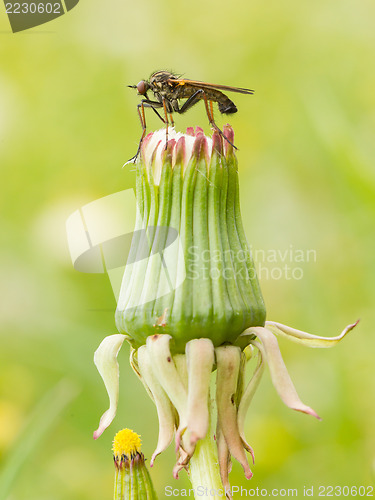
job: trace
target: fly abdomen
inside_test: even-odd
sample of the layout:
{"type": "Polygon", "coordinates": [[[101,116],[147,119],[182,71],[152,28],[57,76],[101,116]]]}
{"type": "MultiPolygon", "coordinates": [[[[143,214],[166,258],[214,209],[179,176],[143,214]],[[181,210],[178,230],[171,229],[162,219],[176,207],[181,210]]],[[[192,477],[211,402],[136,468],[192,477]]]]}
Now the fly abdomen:
{"type": "Polygon", "coordinates": [[[237,108],[235,104],[228,98],[225,96],[226,99],[218,102],[219,111],[224,114],[231,114],[237,112],[237,108]]]}

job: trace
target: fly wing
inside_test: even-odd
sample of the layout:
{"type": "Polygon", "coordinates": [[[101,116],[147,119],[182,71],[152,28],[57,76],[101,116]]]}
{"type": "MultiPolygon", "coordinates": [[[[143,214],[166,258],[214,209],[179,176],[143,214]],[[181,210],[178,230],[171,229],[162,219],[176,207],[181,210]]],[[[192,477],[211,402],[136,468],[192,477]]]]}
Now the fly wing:
{"type": "Polygon", "coordinates": [[[169,79],[168,82],[173,85],[190,85],[194,87],[206,89],[214,89],[227,91],[245,94],[253,94],[254,90],[243,88],[223,85],[213,84],[208,83],[194,80],[184,79],[169,79]]]}

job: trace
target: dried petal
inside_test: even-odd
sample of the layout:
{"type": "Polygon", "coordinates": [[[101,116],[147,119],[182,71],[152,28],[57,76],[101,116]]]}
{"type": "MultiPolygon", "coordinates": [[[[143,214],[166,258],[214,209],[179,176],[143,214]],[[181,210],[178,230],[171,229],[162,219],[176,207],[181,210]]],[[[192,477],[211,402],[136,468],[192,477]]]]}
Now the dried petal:
{"type": "Polygon", "coordinates": [[[347,333],[348,333],[358,324],[359,320],[356,321],[356,322],[347,326],[339,336],[328,338],[326,337],[316,336],[303,331],[298,330],[279,323],[270,321],[266,321],[265,325],[272,333],[283,336],[289,340],[299,343],[309,347],[316,347],[325,348],[332,347],[345,337],[347,333]]]}
{"type": "Polygon", "coordinates": [[[177,456],[178,456],[177,461],[173,469],[173,476],[175,479],[179,479],[179,475],[178,477],[179,472],[183,469],[188,470],[187,465],[189,458],[186,452],[181,448],[178,449],[177,456]]]}
{"type": "MultiPolygon", "coordinates": [[[[183,464],[186,465],[194,453],[196,444],[196,442],[191,441],[190,437],[190,433],[187,427],[187,416],[186,419],[186,426],[180,424],[176,432],[176,453],[178,449],[184,451],[185,457],[183,464]]],[[[179,376],[183,384],[187,395],[188,393],[188,373],[186,355],[184,354],[174,354],[173,359],[174,363],[179,376]]]]}
{"type": "Polygon", "coordinates": [[[317,413],[311,408],[302,403],[298,395],[291,379],[285,365],[280,352],[276,337],[270,331],[265,328],[259,327],[248,329],[258,337],[263,344],[253,341],[253,345],[256,345],[268,363],[273,384],[284,403],[289,407],[295,410],[311,415],[320,420],[321,420],[317,413]]]}
{"type": "Polygon", "coordinates": [[[222,483],[226,493],[226,497],[228,500],[232,500],[232,496],[230,491],[229,474],[231,466],[230,455],[229,449],[222,431],[218,423],[216,436],[218,455],[218,460],[220,471],[220,475],[222,483]]]}
{"type": "Polygon", "coordinates": [[[219,347],[215,349],[217,365],[217,385],[216,396],[218,415],[218,421],[228,446],[230,452],[241,464],[247,479],[252,478],[252,473],[248,464],[238,428],[237,419],[237,409],[235,400],[239,371],[241,350],[237,347],[228,345],[219,347]]]}
{"type": "Polygon", "coordinates": [[[245,448],[251,455],[254,463],[254,453],[252,448],[247,442],[245,436],[244,430],[245,418],[250,404],[257,388],[264,370],[264,364],[262,355],[260,350],[258,350],[258,356],[257,365],[253,374],[242,396],[238,409],[238,414],[237,419],[239,431],[243,444],[245,448]]]}
{"type": "Polygon", "coordinates": [[[116,414],[118,401],[119,385],[119,366],[117,360],[117,356],[120,349],[126,336],[121,334],[114,334],[116,335],[107,336],[100,344],[94,355],[94,362],[101,376],[106,387],[110,402],[110,407],[101,417],[98,429],[93,434],[94,439],[97,439],[111,423],[116,414]]]}
{"type": "Polygon", "coordinates": [[[195,339],[188,342],[186,346],[186,355],[188,375],[188,395],[187,418],[188,429],[190,433],[190,441],[194,443],[206,436],[209,424],[209,416],[208,403],[211,373],[214,361],[214,348],[210,339],[195,339]]]}
{"type": "Polygon", "coordinates": [[[182,432],[186,429],[187,425],[186,409],[187,407],[187,392],[177,370],[171,354],[169,344],[172,337],[166,334],[156,335],[147,337],[147,347],[153,366],[154,371],[158,374],[159,381],[165,391],[179,414],[180,423],[176,438],[177,442],[177,436],[181,436],[182,432]]]}
{"type": "Polygon", "coordinates": [[[159,435],[157,445],[151,459],[150,466],[152,467],[156,457],[168,447],[173,438],[175,423],[175,413],[172,405],[167,395],[162,387],[159,383],[157,378],[154,373],[151,361],[146,346],[143,346],[138,349],[138,363],[143,381],[150,391],[156,406],[159,423],[159,435]]]}

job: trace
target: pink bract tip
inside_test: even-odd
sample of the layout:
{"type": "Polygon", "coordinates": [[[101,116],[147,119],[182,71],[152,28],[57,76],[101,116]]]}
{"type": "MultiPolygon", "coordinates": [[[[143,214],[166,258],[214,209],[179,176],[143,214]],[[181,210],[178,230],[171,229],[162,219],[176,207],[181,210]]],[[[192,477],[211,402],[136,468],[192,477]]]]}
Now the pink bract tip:
{"type": "Polygon", "coordinates": [[[162,155],[163,161],[163,162],[165,161],[168,156],[171,160],[172,159],[173,151],[176,145],[176,140],[174,139],[170,139],[169,141],[168,139],[166,150],[165,147],[162,155]]]}
{"type": "Polygon", "coordinates": [[[153,132],[151,132],[145,136],[142,142],[142,149],[145,149],[143,148],[147,147],[147,145],[151,139],[153,135],[153,132]]]}
{"type": "Polygon", "coordinates": [[[196,138],[195,142],[193,146],[192,156],[196,156],[197,160],[203,159],[203,158],[208,162],[210,158],[209,156],[207,139],[203,132],[198,132],[196,136],[196,138]]]}
{"type": "Polygon", "coordinates": [[[180,138],[177,142],[175,150],[176,152],[176,163],[183,163],[185,159],[185,151],[186,153],[185,145],[185,139],[184,137],[180,137],[180,138]]]}
{"type": "Polygon", "coordinates": [[[194,156],[198,159],[199,159],[201,155],[201,151],[203,146],[204,141],[205,143],[205,138],[203,133],[199,133],[196,137],[195,141],[194,142],[192,153],[192,157],[194,157],[194,156]]]}
{"type": "Polygon", "coordinates": [[[211,161],[210,160],[210,157],[208,147],[208,142],[206,136],[204,136],[204,140],[202,145],[201,154],[201,158],[204,154],[204,156],[207,162],[211,161]]]}
{"type": "Polygon", "coordinates": [[[212,138],[212,154],[215,152],[219,154],[222,154],[223,152],[223,142],[222,138],[218,132],[216,131],[214,131],[212,138]]]}
{"type": "Polygon", "coordinates": [[[234,132],[232,127],[228,124],[226,124],[223,128],[223,133],[226,139],[224,139],[224,152],[226,156],[233,153],[233,146],[229,143],[235,144],[234,143],[234,132]]]}
{"type": "Polygon", "coordinates": [[[187,127],[186,132],[187,135],[191,136],[195,136],[194,128],[192,127],[187,127]]]}

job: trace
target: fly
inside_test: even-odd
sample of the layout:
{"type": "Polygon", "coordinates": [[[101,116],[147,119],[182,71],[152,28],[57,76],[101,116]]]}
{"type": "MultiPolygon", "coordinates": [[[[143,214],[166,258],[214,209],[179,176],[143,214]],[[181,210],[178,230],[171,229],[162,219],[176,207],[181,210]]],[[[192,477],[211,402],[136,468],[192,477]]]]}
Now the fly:
{"type": "Polygon", "coordinates": [[[136,155],[130,160],[135,162],[139,154],[142,142],[146,134],[146,129],[145,108],[151,108],[166,126],[166,145],[168,141],[168,127],[169,123],[174,127],[173,112],[181,114],[186,112],[201,100],[204,101],[206,111],[209,122],[214,129],[229,143],[237,149],[228,139],[216,124],[214,120],[213,109],[213,102],[217,102],[219,110],[222,114],[231,114],[237,112],[237,106],[221,91],[227,91],[245,94],[252,94],[255,92],[249,89],[222,85],[217,85],[199,81],[182,78],[168,71],[157,71],[152,74],[149,80],[142,80],[136,85],[127,86],[138,90],[138,95],[145,96],[137,106],[137,109],[143,130],[136,155]],[[148,92],[153,92],[154,99],[149,99],[148,92]],[[157,111],[163,107],[164,117],[157,111]],[[181,106],[180,99],[187,99],[181,106]]]}

